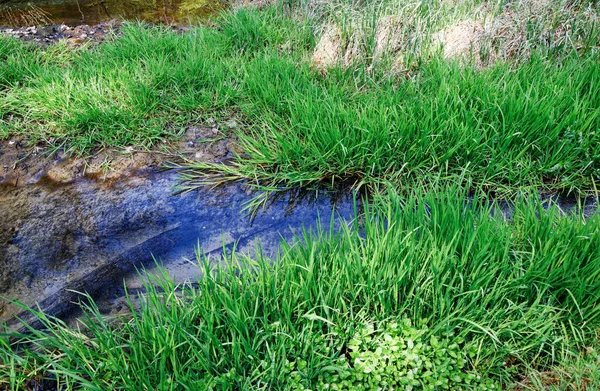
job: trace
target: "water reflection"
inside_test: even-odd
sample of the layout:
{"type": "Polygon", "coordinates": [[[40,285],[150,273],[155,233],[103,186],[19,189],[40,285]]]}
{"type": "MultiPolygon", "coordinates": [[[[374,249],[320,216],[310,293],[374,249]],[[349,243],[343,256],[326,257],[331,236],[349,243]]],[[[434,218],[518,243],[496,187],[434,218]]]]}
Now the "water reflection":
{"type": "Polygon", "coordinates": [[[224,8],[227,0],[47,0],[37,1],[9,0],[0,5],[0,25],[4,25],[17,27],[22,26],[57,24],[66,24],[72,26],[83,24],[94,25],[113,19],[144,20],[152,22],[171,23],[183,22],[184,23],[204,18],[224,8]]]}
{"type": "MultiPolygon", "coordinates": [[[[22,187],[0,186],[0,297],[19,300],[28,305],[38,305],[52,315],[68,316],[74,307],[72,303],[80,296],[74,292],[86,292],[109,303],[123,296],[123,279],[132,290],[139,286],[137,267],[153,268],[157,259],[177,282],[193,280],[199,275],[194,248],[200,244],[203,251],[214,259],[231,250],[252,254],[259,243],[265,255],[275,255],[282,239],[294,241],[294,233],[301,233],[303,229],[314,229],[320,217],[327,225],[333,215],[336,224],[351,220],[354,214],[354,202],[348,194],[344,196],[320,193],[310,199],[291,192],[277,199],[251,219],[243,208],[254,195],[241,186],[233,184],[214,189],[204,188],[180,194],[173,187],[179,183],[175,172],[142,172],[111,184],[85,179],[66,184],[53,183],[48,180],[22,187]]],[[[20,313],[21,309],[0,300],[0,323],[20,313]]]]}

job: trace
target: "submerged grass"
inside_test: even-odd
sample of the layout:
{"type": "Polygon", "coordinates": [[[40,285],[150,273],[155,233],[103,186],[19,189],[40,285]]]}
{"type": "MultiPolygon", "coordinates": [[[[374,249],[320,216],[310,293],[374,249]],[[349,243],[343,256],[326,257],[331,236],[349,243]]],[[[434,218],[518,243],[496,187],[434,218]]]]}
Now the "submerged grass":
{"type": "Polygon", "coordinates": [[[48,330],[0,337],[0,378],[6,389],[18,390],[30,378],[49,375],[68,389],[79,387],[90,390],[279,389],[376,389],[392,379],[404,388],[410,385],[416,389],[497,389],[501,386],[512,387],[527,374],[526,384],[548,384],[543,375],[578,368],[572,380],[563,375],[564,385],[580,381],[594,388],[600,385],[585,369],[596,360],[600,322],[600,222],[597,214],[586,220],[576,215],[565,216],[555,205],[543,209],[539,203],[517,202],[510,221],[484,200],[470,200],[459,191],[443,191],[405,198],[391,194],[375,201],[361,220],[337,232],[324,230],[302,235],[303,243],[285,246],[275,261],[259,255],[254,260],[235,253],[216,265],[198,256],[206,275],[195,285],[175,286],[166,275],[150,280],[139,309],[132,305],[131,315],[112,322],[101,316],[93,303],[87,306],[81,330],[71,328],[38,312],[48,330]]]}
{"type": "MultiPolygon", "coordinates": [[[[195,167],[203,173],[215,173],[230,178],[249,179],[265,187],[288,187],[350,179],[369,184],[387,180],[407,187],[431,179],[467,177],[474,187],[514,190],[523,185],[557,190],[591,190],[600,178],[599,87],[598,34],[592,27],[597,8],[571,5],[582,15],[593,15],[570,29],[572,45],[549,48],[545,33],[528,34],[528,54],[512,59],[504,58],[483,68],[478,63],[446,58],[440,50],[413,49],[411,65],[402,72],[391,72],[374,60],[393,57],[375,53],[387,44],[375,26],[370,39],[360,44],[371,49],[362,59],[325,69],[312,67],[310,59],[325,21],[344,23],[343,11],[357,8],[346,1],[330,9],[314,3],[271,6],[262,10],[242,9],[226,13],[217,20],[218,28],[198,27],[182,35],[164,28],[135,25],[124,26],[122,37],[89,50],[75,51],[61,44],[45,51],[0,36],[0,138],[18,134],[54,145],[66,144],[73,151],[84,153],[94,148],[152,144],[181,134],[187,124],[235,114],[246,125],[237,132],[242,152],[229,166],[202,164],[195,167]]],[[[506,7],[460,2],[452,12],[444,7],[427,10],[383,1],[373,16],[375,24],[395,9],[410,13],[414,24],[429,16],[426,33],[430,36],[453,20],[461,20],[472,7],[503,11],[506,7]]]]}

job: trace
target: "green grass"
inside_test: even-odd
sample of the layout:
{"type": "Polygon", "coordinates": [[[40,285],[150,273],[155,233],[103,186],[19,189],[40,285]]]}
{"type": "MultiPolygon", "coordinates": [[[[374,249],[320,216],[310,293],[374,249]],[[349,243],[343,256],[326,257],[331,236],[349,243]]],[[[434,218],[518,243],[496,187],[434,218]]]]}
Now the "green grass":
{"type": "Polygon", "coordinates": [[[208,181],[239,180],[270,190],[344,181],[387,190],[376,194],[374,203],[354,225],[336,233],[326,229],[303,235],[303,245],[287,245],[277,259],[231,255],[215,266],[198,256],[206,276],[195,285],[175,286],[165,275],[151,280],[139,308],[133,304],[130,316],[105,320],[90,303],[80,331],[38,312],[47,330],[0,336],[0,390],[22,390],[28,381],[52,374],[66,389],[179,390],[303,390],[340,389],[399,389],[487,389],[524,383],[536,389],[600,388],[594,369],[598,361],[600,321],[600,217],[563,216],[556,206],[545,210],[539,202],[518,201],[511,221],[492,211],[486,198],[470,200],[465,193],[537,194],[539,190],[595,192],[600,178],[600,65],[596,7],[579,2],[555,2],[543,12],[524,11],[528,2],[437,2],[388,0],[369,3],[342,0],[323,3],[291,1],[259,11],[245,9],[224,13],[213,27],[197,27],[182,35],[162,27],[133,24],[124,26],[120,37],[98,46],[75,50],[62,43],[44,50],[0,36],[0,139],[15,136],[84,154],[99,148],[146,146],[178,137],[187,125],[234,117],[242,125],[234,131],[243,152],[227,164],[195,163],[187,177],[191,186],[208,181]],[[437,33],[467,19],[489,18],[511,21],[495,29],[468,58],[447,58],[433,40],[437,33]],[[322,33],[334,25],[340,28],[341,51],[331,67],[317,68],[310,61],[322,33]],[[397,28],[403,42],[378,53],[378,33],[389,16],[408,22],[397,28]],[[342,56],[352,46],[358,54],[347,64],[342,56]],[[529,22],[525,31],[518,30],[520,18],[529,22]],[[410,190],[434,187],[427,193],[410,190]]]}
{"type": "Polygon", "coordinates": [[[400,359],[394,370],[378,347],[399,342],[401,355],[414,345],[423,361],[436,355],[430,375],[415,357],[407,359],[409,369],[415,366],[415,391],[432,384],[434,389],[483,389],[516,384],[526,376],[579,366],[582,379],[598,387],[585,368],[593,363],[600,325],[600,222],[598,214],[586,220],[577,215],[565,216],[555,205],[544,210],[539,203],[519,201],[509,222],[484,200],[468,200],[460,191],[439,191],[402,198],[392,194],[376,200],[357,223],[336,233],[327,229],[303,235],[304,244],[286,246],[274,261],[259,255],[253,260],[235,253],[214,266],[199,256],[205,275],[196,285],[174,286],[165,275],[151,280],[139,306],[131,315],[112,322],[100,316],[92,303],[79,331],[38,313],[49,330],[0,339],[0,376],[7,389],[16,390],[28,378],[51,373],[70,389],[78,385],[89,390],[274,389],[325,389],[323,384],[354,384],[349,389],[370,389],[389,371],[397,382],[411,382],[400,359]],[[370,360],[379,360],[371,376],[363,373],[370,360]],[[451,383],[436,386],[446,375],[451,383]],[[397,322],[403,331],[393,331],[397,322]]]}
{"type": "Polygon", "coordinates": [[[373,181],[381,178],[409,185],[440,178],[455,178],[465,174],[476,186],[497,187],[547,186],[554,189],[591,188],[600,178],[599,132],[600,68],[596,59],[573,59],[562,63],[560,67],[541,60],[534,60],[513,70],[506,63],[480,73],[441,61],[424,65],[419,74],[409,81],[371,83],[367,81],[357,89],[356,78],[343,75],[320,78],[309,70],[300,68],[275,56],[254,60],[245,70],[250,104],[245,107],[246,113],[260,123],[249,132],[240,135],[241,143],[249,157],[237,160],[232,166],[199,165],[207,168],[273,185],[302,185],[321,180],[354,177],[358,180],[373,181]]]}
{"type": "MultiPolygon", "coordinates": [[[[502,60],[483,68],[477,63],[442,58],[440,51],[415,48],[409,69],[394,74],[372,59],[375,38],[362,43],[372,52],[352,65],[323,71],[310,66],[310,58],[321,28],[315,21],[316,10],[300,12],[301,7],[274,7],[260,11],[244,9],[224,14],[217,20],[218,28],[200,27],[181,35],[163,28],[138,25],[126,25],[120,38],[88,50],[73,50],[62,44],[45,50],[0,37],[0,137],[19,135],[83,154],[97,148],[116,148],[131,145],[150,146],[162,140],[176,138],[188,124],[235,115],[245,125],[236,132],[244,153],[229,166],[199,164],[200,174],[215,173],[231,179],[248,179],[264,187],[289,187],[350,179],[371,185],[387,180],[408,187],[426,181],[467,177],[472,187],[513,192],[524,186],[561,191],[591,191],[600,179],[600,95],[600,72],[596,30],[581,21],[571,45],[545,46],[540,29],[527,35],[535,49],[513,60],[502,60]]],[[[465,17],[467,3],[459,11],[417,9],[414,18],[432,14],[426,31],[430,35],[444,23],[465,17]]],[[[319,15],[332,21],[342,5],[319,15]]]]}
{"type": "Polygon", "coordinates": [[[597,371],[600,366],[600,356],[598,353],[598,346],[594,347],[588,347],[585,351],[579,352],[571,357],[564,360],[560,366],[555,366],[544,372],[532,370],[523,383],[532,389],[553,391],[566,390],[581,390],[596,389],[600,387],[600,373],[597,371]]]}
{"type": "MultiPolygon", "coordinates": [[[[48,51],[21,43],[12,38],[0,37],[0,116],[5,137],[16,134],[23,134],[33,142],[42,141],[50,143],[65,142],[70,150],[84,153],[99,147],[148,146],[181,133],[183,126],[216,116],[222,111],[232,112],[235,108],[235,98],[240,95],[235,70],[244,59],[237,50],[254,50],[253,45],[264,45],[264,31],[257,31],[261,16],[257,13],[240,13],[238,17],[222,21],[228,38],[223,40],[224,34],[210,28],[199,28],[185,35],[178,35],[161,26],[129,25],[123,28],[125,35],[117,40],[89,50],[72,50],[65,44],[54,46],[48,51]],[[246,19],[253,23],[249,27],[244,24],[246,19]]],[[[274,21],[275,17],[271,14],[268,39],[277,40],[274,21]]],[[[279,28],[283,28],[285,21],[280,21],[279,28]]],[[[289,35],[287,39],[296,39],[295,35],[289,35]]]]}

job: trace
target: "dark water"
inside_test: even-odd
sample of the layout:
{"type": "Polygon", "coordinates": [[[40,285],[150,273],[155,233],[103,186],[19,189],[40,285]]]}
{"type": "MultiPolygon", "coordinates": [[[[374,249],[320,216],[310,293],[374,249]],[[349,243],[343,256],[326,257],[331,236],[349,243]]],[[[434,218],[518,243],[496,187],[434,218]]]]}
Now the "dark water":
{"type": "MultiPolygon", "coordinates": [[[[153,173],[135,176],[108,186],[88,179],[65,185],[46,182],[20,187],[0,187],[0,296],[17,299],[28,305],[39,303],[44,310],[53,315],[68,317],[75,308],[71,302],[79,297],[74,291],[87,292],[109,305],[124,295],[123,284],[134,290],[142,285],[135,268],[153,268],[157,259],[176,281],[192,280],[200,276],[194,252],[198,246],[215,260],[226,251],[234,249],[251,255],[259,243],[266,254],[275,255],[282,239],[292,240],[294,232],[314,228],[321,217],[327,224],[332,215],[349,219],[353,216],[354,204],[350,198],[340,199],[325,194],[310,200],[289,195],[274,201],[270,207],[251,220],[243,208],[253,195],[236,185],[177,194],[173,187],[178,183],[175,172],[153,173]]],[[[0,301],[0,322],[20,313],[18,307],[0,301]]]]}
{"type": "Polygon", "coordinates": [[[0,25],[12,26],[14,27],[53,24],[66,24],[72,26],[84,24],[93,25],[114,19],[143,20],[154,22],[173,23],[178,22],[183,23],[204,18],[224,8],[226,0],[35,0],[31,1],[17,0],[0,0],[0,25]]]}

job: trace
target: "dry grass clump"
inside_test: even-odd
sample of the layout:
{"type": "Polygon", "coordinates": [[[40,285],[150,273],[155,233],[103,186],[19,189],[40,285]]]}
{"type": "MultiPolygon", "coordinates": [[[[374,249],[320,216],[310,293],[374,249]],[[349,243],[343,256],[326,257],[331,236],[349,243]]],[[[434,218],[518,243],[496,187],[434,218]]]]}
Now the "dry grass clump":
{"type": "Polygon", "coordinates": [[[489,63],[499,60],[524,59],[529,58],[534,50],[542,50],[553,56],[559,56],[575,52],[579,53],[584,50],[599,49],[599,36],[596,27],[600,21],[600,15],[595,5],[581,1],[561,1],[531,0],[527,1],[523,0],[507,5],[502,13],[493,19],[486,27],[479,44],[482,49],[478,60],[484,63],[489,63]]]}
{"type": "Polygon", "coordinates": [[[443,54],[445,58],[455,58],[461,56],[467,56],[479,51],[481,41],[484,34],[485,27],[481,21],[477,21],[472,19],[468,19],[450,27],[439,33],[436,37],[441,45],[443,50],[443,54]]]}
{"type": "Polygon", "coordinates": [[[260,9],[274,4],[276,3],[276,0],[236,0],[232,2],[232,7],[235,11],[235,9],[244,8],[256,8],[260,9]]]}
{"type": "Polygon", "coordinates": [[[336,2],[325,5],[321,3],[313,3],[303,9],[309,12],[308,17],[312,17],[315,21],[324,20],[328,22],[314,29],[318,37],[312,60],[313,64],[318,68],[323,69],[335,66],[341,66],[346,68],[354,66],[364,66],[371,70],[375,68],[376,64],[401,64],[403,57],[419,50],[426,35],[422,33],[427,23],[423,18],[415,18],[416,3],[404,1],[393,8],[393,12],[386,3],[380,1],[366,5],[358,6],[344,2],[336,2]]]}
{"type": "Polygon", "coordinates": [[[315,66],[319,68],[328,68],[337,65],[344,53],[343,46],[342,33],[339,27],[334,24],[326,26],[314,50],[312,60],[315,66]]]}
{"type": "Polygon", "coordinates": [[[439,54],[448,59],[457,59],[474,63],[481,67],[490,65],[498,61],[517,61],[527,59],[535,49],[554,57],[598,48],[600,35],[595,27],[600,20],[597,5],[583,1],[522,0],[510,2],[503,6],[494,1],[459,0],[442,2],[426,6],[421,2],[406,0],[381,0],[366,4],[341,0],[331,2],[313,1],[297,1],[296,12],[313,21],[318,42],[313,55],[313,65],[322,69],[338,66],[348,67],[365,64],[369,70],[385,68],[393,70],[408,68],[416,61],[425,60],[439,54]]]}

